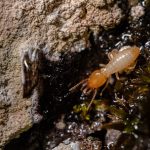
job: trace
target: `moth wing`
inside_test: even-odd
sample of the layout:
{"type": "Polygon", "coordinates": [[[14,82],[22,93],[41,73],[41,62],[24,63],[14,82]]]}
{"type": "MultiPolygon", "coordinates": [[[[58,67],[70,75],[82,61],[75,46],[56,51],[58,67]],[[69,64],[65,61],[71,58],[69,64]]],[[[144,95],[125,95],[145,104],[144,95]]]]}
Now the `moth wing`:
{"type": "Polygon", "coordinates": [[[23,78],[22,76],[23,90],[23,97],[27,97],[31,95],[33,90],[37,84],[39,79],[39,60],[38,51],[36,50],[31,50],[29,51],[24,53],[22,60],[22,72],[23,78]]]}

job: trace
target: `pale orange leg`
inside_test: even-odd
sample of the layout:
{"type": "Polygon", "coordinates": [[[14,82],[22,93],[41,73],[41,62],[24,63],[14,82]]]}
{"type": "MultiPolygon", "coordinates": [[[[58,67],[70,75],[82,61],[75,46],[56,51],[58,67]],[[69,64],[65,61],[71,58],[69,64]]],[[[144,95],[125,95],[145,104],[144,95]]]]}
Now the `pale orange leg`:
{"type": "Polygon", "coordinates": [[[82,80],[77,84],[68,90],[70,91],[74,90],[79,86],[85,82],[87,81],[87,79],[83,79],[85,80],[82,80]]]}
{"type": "Polygon", "coordinates": [[[96,90],[95,88],[94,93],[89,105],[88,104],[87,111],[88,111],[92,104],[94,99],[95,99],[97,92],[97,88],[96,90]]]}
{"type": "Polygon", "coordinates": [[[104,87],[101,91],[100,96],[102,96],[102,94],[107,87],[109,83],[109,79],[111,78],[110,76],[106,83],[104,87]]]}

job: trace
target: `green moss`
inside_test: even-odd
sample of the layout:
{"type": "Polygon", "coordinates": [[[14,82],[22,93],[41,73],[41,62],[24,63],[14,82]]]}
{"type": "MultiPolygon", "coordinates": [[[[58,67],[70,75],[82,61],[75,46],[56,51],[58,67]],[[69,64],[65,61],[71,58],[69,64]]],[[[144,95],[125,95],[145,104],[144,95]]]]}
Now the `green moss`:
{"type": "Polygon", "coordinates": [[[85,101],[85,102],[78,105],[75,105],[73,108],[73,110],[74,112],[79,114],[82,120],[92,121],[92,114],[95,113],[95,115],[97,111],[105,111],[109,109],[108,106],[108,101],[105,99],[102,99],[98,100],[94,100],[91,107],[90,106],[89,110],[87,109],[90,102],[89,100],[89,102],[85,101]]]}
{"type": "Polygon", "coordinates": [[[85,120],[90,120],[90,115],[88,113],[87,107],[88,107],[87,103],[83,103],[79,105],[75,105],[73,108],[74,112],[80,114],[80,117],[85,120]]]}
{"type": "MultiPolygon", "coordinates": [[[[124,131],[127,133],[137,133],[141,128],[147,124],[149,124],[145,118],[149,111],[146,109],[150,109],[145,107],[147,105],[145,104],[146,102],[148,106],[150,103],[150,102],[148,102],[150,90],[150,65],[149,63],[135,70],[134,71],[132,74],[134,78],[127,78],[123,85],[121,86],[125,88],[118,88],[118,85],[121,84],[120,81],[116,81],[119,83],[116,83],[114,92],[115,91],[125,99],[123,100],[118,100],[116,97],[116,101],[114,105],[112,106],[110,106],[110,114],[119,118],[118,122],[119,121],[122,120],[125,126],[123,131],[124,131]]],[[[145,134],[149,134],[150,132],[148,128],[147,129],[147,133],[145,134]]],[[[142,131],[140,131],[140,132],[144,132],[142,131]]]]}
{"type": "Polygon", "coordinates": [[[87,110],[88,104],[89,106],[90,101],[86,101],[83,103],[79,105],[74,106],[74,112],[78,113],[80,116],[82,120],[84,120],[92,122],[93,116],[97,114],[97,112],[105,112],[108,119],[108,121],[106,122],[102,122],[103,124],[102,128],[109,129],[114,129],[122,131],[122,133],[126,133],[126,135],[130,134],[128,135],[134,134],[132,135],[138,134],[139,136],[144,134],[149,135],[150,133],[150,128],[149,130],[150,122],[150,114],[150,108],[149,110],[150,103],[149,98],[150,100],[150,65],[148,62],[148,64],[138,67],[129,74],[124,77],[123,80],[116,80],[114,87],[114,89],[110,90],[110,95],[114,95],[114,98],[110,97],[110,99],[100,99],[94,100],[92,105],[89,110],[87,110]]]}

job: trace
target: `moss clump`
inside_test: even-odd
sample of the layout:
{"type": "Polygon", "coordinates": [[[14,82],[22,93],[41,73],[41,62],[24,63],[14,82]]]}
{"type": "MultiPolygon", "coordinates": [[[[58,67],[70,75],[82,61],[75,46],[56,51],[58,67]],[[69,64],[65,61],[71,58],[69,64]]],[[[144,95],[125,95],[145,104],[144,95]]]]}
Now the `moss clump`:
{"type": "Polygon", "coordinates": [[[92,106],[91,106],[89,110],[87,109],[90,102],[91,101],[87,102],[87,101],[78,105],[75,105],[73,108],[74,112],[77,113],[78,113],[82,120],[91,121],[92,121],[97,113],[97,112],[102,111],[106,111],[108,108],[108,103],[106,99],[101,99],[97,100],[93,100],[92,106]]]}

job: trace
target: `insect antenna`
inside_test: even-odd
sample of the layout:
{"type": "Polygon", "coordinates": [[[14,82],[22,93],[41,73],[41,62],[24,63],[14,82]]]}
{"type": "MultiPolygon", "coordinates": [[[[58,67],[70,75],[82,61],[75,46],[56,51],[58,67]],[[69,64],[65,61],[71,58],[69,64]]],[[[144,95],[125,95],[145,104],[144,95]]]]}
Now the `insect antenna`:
{"type": "Polygon", "coordinates": [[[79,86],[85,82],[87,81],[87,79],[83,79],[85,80],[82,80],[74,86],[73,87],[69,89],[69,91],[73,91],[74,90],[79,86]]]}
{"type": "Polygon", "coordinates": [[[89,105],[88,106],[87,111],[88,111],[92,104],[94,99],[95,99],[97,92],[97,88],[96,90],[95,88],[94,93],[89,105]]]}

